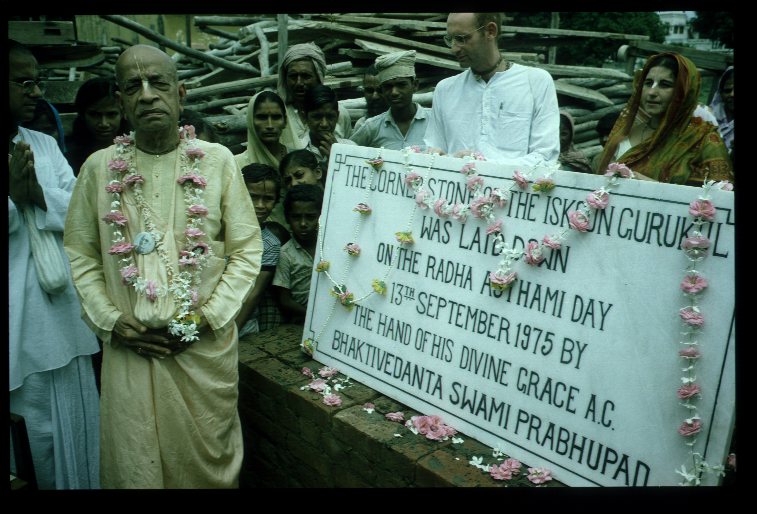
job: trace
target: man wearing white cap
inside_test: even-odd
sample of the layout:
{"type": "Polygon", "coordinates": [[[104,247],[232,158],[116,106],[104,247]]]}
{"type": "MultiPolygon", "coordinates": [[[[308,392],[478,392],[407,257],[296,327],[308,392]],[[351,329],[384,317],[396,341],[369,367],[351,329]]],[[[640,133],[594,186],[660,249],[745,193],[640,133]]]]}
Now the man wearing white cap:
{"type": "MultiPolygon", "coordinates": [[[[326,72],[326,63],[324,54],[320,47],[312,42],[290,46],[285,55],[278,76],[277,91],[286,104],[288,122],[280,140],[288,149],[301,149],[308,145],[308,128],[303,109],[303,102],[306,90],[314,85],[323,84],[326,72]]],[[[339,116],[334,134],[337,138],[348,138],[352,131],[352,125],[349,113],[345,108],[339,106],[339,116]]]]}
{"type": "Polygon", "coordinates": [[[400,150],[409,146],[425,146],[423,139],[429,119],[428,110],[412,100],[418,86],[414,65],[416,52],[411,50],[391,53],[376,58],[375,65],[382,95],[390,107],[388,111],[368,119],[349,139],[362,146],[379,147],[395,150],[400,150]]]}
{"type": "Polygon", "coordinates": [[[450,13],[447,20],[447,35],[443,38],[466,71],[438,82],[433,95],[433,112],[424,140],[433,151],[461,156],[479,152],[488,160],[524,166],[556,163],[560,152],[559,111],[555,87],[551,76],[544,70],[512,63],[503,59],[497,44],[501,29],[501,13],[450,13]]]}

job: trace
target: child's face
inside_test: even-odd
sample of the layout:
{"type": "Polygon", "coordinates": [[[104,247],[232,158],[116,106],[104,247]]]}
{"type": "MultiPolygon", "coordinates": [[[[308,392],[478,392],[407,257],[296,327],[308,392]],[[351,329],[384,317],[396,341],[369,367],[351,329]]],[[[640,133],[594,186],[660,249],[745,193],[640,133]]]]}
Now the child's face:
{"type": "Polygon", "coordinates": [[[291,209],[287,216],[287,220],[291,226],[293,237],[303,246],[316,243],[318,234],[318,219],[320,215],[320,211],[315,202],[307,201],[296,201],[292,203],[291,209]]]}
{"type": "Polygon", "coordinates": [[[320,185],[320,180],[322,175],[321,170],[317,168],[316,170],[299,165],[294,165],[286,168],[284,172],[284,181],[288,188],[296,185],[303,184],[320,185]]]}
{"type": "Polygon", "coordinates": [[[261,226],[271,213],[278,199],[274,180],[265,180],[255,183],[245,183],[253,203],[258,221],[261,226]]]}
{"type": "Polygon", "coordinates": [[[307,123],[310,133],[311,141],[320,141],[324,137],[333,133],[337,125],[339,113],[332,104],[325,104],[318,108],[308,112],[306,116],[307,123]]]}

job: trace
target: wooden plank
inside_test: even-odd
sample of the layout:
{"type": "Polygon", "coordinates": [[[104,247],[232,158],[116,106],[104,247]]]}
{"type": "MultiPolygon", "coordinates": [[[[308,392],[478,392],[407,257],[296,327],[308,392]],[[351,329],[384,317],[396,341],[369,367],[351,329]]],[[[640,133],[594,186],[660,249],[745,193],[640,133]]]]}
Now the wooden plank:
{"type": "Polygon", "coordinates": [[[208,26],[245,26],[268,19],[267,17],[263,16],[194,16],[194,25],[201,28],[208,26]]]}
{"type": "Polygon", "coordinates": [[[202,61],[236,71],[243,72],[254,73],[253,68],[248,64],[237,64],[187,47],[146,28],[131,20],[123,16],[115,15],[100,15],[100,17],[113,23],[128,28],[132,31],[175,51],[195,58],[202,61]]]}
{"type": "MultiPolygon", "coordinates": [[[[439,57],[416,51],[416,63],[429,65],[452,70],[461,71],[460,64],[456,61],[439,57]]],[[[403,48],[397,47],[360,39],[355,39],[354,43],[361,48],[377,55],[382,55],[403,50],[403,48]]]]}
{"type": "Polygon", "coordinates": [[[550,73],[553,77],[557,76],[574,77],[605,78],[612,78],[632,81],[632,76],[624,72],[609,68],[601,68],[580,66],[560,65],[554,65],[535,63],[532,66],[544,69],[550,73]]]}
{"type": "Polygon", "coordinates": [[[72,21],[8,21],[8,38],[13,39],[25,45],[38,45],[42,44],[49,45],[69,45],[76,41],[74,25],[72,21]]]}
{"type": "Polygon", "coordinates": [[[310,21],[298,22],[302,28],[311,30],[327,37],[337,37],[347,35],[353,38],[360,38],[386,44],[395,45],[402,49],[412,49],[438,55],[448,56],[450,51],[446,46],[433,45],[416,41],[407,40],[403,38],[385,34],[377,33],[371,33],[361,29],[333,23],[310,21]]]}
{"type": "Polygon", "coordinates": [[[31,49],[38,61],[39,67],[43,69],[58,68],[87,68],[102,65],[105,61],[105,54],[101,51],[99,46],[88,43],[80,43],[73,45],[30,45],[31,49]]]}
{"type": "Polygon", "coordinates": [[[640,41],[636,42],[630,42],[624,52],[624,48],[622,46],[619,52],[619,58],[624,53],[634,56],[647,56],[662,52],[677,52],[692,60],[697,67],[707,70],[724,71],[728,66],[733,64],[733,55],[731,54],[704,51],[686,47],[648,42],[650,41],[640,41]]]}
{"type": "Polygon", "coordinates": [[[403,30],[420,30],[437,29],[446,30],[446,22],[431,22],[423,20],[417,20],[406,18],[392,18],[365,16],[339,15],[327,14],[321,14],[313,16],[319,18],[323,18],[331,22],[337,22],[341,24],[349,24],[382,25],[386,24],[395,29],[403,30]]]}
{"type": "Polygon", "coordinates": [[[583,31],[577,30],[552,28],[532,27],[521,27],[509,25],[503,25],[502,30],[502,34],[536,34],[540,36],[566,36],[584,38],[593,38],[608,39],[628,41],[648,41],[650,36],[635,34],[628,34],[608,32],[583,31]]]}
{"type": "Polygon", "coordinates": [[[587,101],[599,106],[609,106],[614,105],[612,101],[604,95],[591,89],[562,82],[555,81],[554,83],[557,93],[582,100],[587,101]]]}

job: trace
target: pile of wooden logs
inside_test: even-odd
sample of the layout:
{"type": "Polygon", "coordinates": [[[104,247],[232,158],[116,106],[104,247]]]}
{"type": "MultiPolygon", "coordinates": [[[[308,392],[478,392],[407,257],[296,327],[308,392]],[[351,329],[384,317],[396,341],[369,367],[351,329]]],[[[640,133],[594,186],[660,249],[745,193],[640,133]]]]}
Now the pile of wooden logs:
{"type": "MultiPolygon", "coordinates": [[[[365,102],[361,92],[363,72],[379,55],[400,50],[417,50],[416,69],[420,84],[415,100],[430,108],[433,90],[438,81],[462,71],[441,38],[446,32],[446,13],[357,13],[353,14],[330,14],[223,16],[193,16],[194,26],[215,39],[207,50],[199,50],[169,38],[125,16],[105,15],[92,17],[139,35],[172,54],[188,92],[184,105],[201,113],[213,124],[221,142],[235,153],[240,152],[246,139],[245,111],[250,97],[263,88],[276,88],[281,50],[297,43],[313,41],[323,49],[328,65],[325,83],[334,89],[354,121],[365,114],[365,102]]],[[[607,112],[620,111],[631,93],[632,69],[626,69],[625,63],[612,67],[563,66],[549,63],[547,56],[553,56],[557,40],[561,46],[590,38],[612,39],[634,48],[648,40],[648,36],[509,26],[506,21],[500,43],[506,60],[546,69],[554,78],[560,107],[571,113],[576,121],[575,144],[590,157],[601,149],[595,127],[599,119],[607,112]],[[524,51],[511,51],[514,47],[524,51]]],[[[86,77],[113,73],[115,60],[122,50],[134,42],[124,38],[111,37],[107,45],[100,46],[101,56],[96,65],[79,66],[80,80],[74,80],[71,69],[58,69],[48,62],[48,76],[70,84],[48,88],[50,100],[66,112],[66,104],[72,104],[76,88],[86,77]]]]}

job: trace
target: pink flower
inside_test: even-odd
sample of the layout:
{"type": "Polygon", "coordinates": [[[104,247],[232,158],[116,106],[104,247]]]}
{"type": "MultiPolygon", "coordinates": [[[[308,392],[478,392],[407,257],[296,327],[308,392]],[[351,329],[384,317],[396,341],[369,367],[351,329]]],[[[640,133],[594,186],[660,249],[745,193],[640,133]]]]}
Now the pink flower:
{"type": "Polygon", "coordinates": [[[624,164],[615,162],[609,164],[606,172],[605,176],[611,177],[632,178],[633,174],[632,170],[624,164]]]}
{"type": "Polygon", "coordinates": [[[124,134],[125,135],[116,136],[113,140],[115,144],[127,146],[133,143],[133,139],[128,135],[124,134]]]}
{"type": "Polygon", "coordinates": [[[197,289],[191,289],[190,294],[190,299],[193,306],[197,306],[199,299],[199,293],[197,289]]]}
{"type": "Polygon", "coordinates": [[[695,359],[699,358],[701,354],[697,347],[693,346],[687,346],[686,348],[679,351],[678,353],[681,357],[689,359],[695,359]]]}
{"type": "Polygon", "coordinates": [[[120,226],[125,226],[129,220],[119,211],[111,211],[101,219],[107,223],[114,224],[120,226]]]}
{"type": "Polygon", "coordinates": [[[589,206],[595,209],[605,209],[609,202],[609,195],[607,191],[600,189],[588,194],[586,198],[586,201],[589,206]]]}
{"type": "Polygon", "coordinates": [[[431,195],[429,191],[425,189],[421,189],[416,193],[415,200],[419,207],[423,209],[430,207],[427,203],[431,195]]]}
{"type": "Polygon", "coordinates": [[[692,384],[687,384],[680,387],[677,391],[677,395],[679,399],[688,399],[700,394],[701,391],[700,386],[694,383],[690,383],[692,384]]]}
{"type": "Polygon", "coordinates": [[[205,156],[205,152],[201,149],[196,147],[191,147],[186,149],[186,156],[192,159],[201,159],[205,156]]]}
{"type": "Polygon", "coordinates": [[[499,290],[506,290],[513,284],[517,277],[517,272],[502,273],[498,271],[496,272],[490,272],[489,277],[490,283],[492,288],[499,290]]]}
{"type": "Polygon", "coordinates": [[[306,367],[304,367],[301,369],[301,373],[306,376],[314,379],[315,377],[313,372],[310,368],[306,367]]]}
{"type": "Polygon", "coordinates": [[[680,287],[685,293],[690,294],[696,294],[708,287],[708,282],[705,278],[700,275],[696,273],[691,273],[686,275],[682,281],[680,287]]]}
{"type": "Polygon", "coordinates": [[[126,284],[130,283],[139,276],[139,272],[137,267],[133,265],[122,267],[120,271],[123,283],[126,284]]]}
{"type": "Polygon", "coordinates": [[[474,151],[470,154],[475,160],[484,161],[486,160],[485,156],[480,152],[478,151],[474,151]]]}
{"type": "Polygon", "coordinates": [[[321,377],[326,378],[330,378],[338,374],[339,370],[337,368],[327,367],[329,366],[324,366],[318,372],[321,377]]]}
{"type": "Polygon", "coordinates": [[[686,437],[692,436],[696,434],[701,431],[702,425],[701,420],[697,419],[693,419],[691,423],[684,421],[678,429],[678,433],[683,436],[686,437]]]}
{"type": "Polygon", "coordinates": [[[486,234],[488,235],[497,233],[502,231],[502,226],[503,222],[501,219],[497,219],[496,221],[488,225],[486,230],[486,234]]]}
{"type": "Polygon", "coordinates": [[[205,188],[207,184],[207,180],[203,177],[199,175],[195,174],[188,174],[180,176],[177,180],[177,183],[183,184],[188,181],[192,181],[196,185],[201,188],[205,188]]]}
{"type": "Polygon", "coordinates": [[[204,205],[195,204],[190,206],[187,210],[188,215],[193,216],[207,216],[209,211],[204,205]]]}
{"type": "Polygon", "coordinates": [[[709,249],[710,245],[710,241],[706,237],[699,235],[686,238],[682,241],[681,246],[684,250],[705,250],[709,249]]]}
{"type": "Polygon", "coordinates": [[[138,174],[133,174],[126,176],[123,180],[124,185],[129,185],[140,184],[144,183],[144,177],[138,174]]]}
{"type": "Polygon", "coordinates": [[[587,232],[589,227],[589,220],[585,213],[581,211],[571,211],[568,216],[569,218],[569,225],[571,228],[580,232],[587,232]]]}
{"type": "Polygon", "coordinates": [[[433,207],[434,212],[440,217],[444,218],[448,217],[449,213],[449,209],[447,200],[443,198],[435,200],[433,207]]]}
{"type": "Polygon", "coordinates": [[[158,296],[157,291],[157,285],[155,281],[151,280],[147,280],[145,286],[145,293],[148,299],[152,302],[156,300],[158,296]]]}
{"type": "Polygon", "coordinates": [[[707,221],[713,221],[716,213],[716,209],[710,200],[697,199],[691,202],[689,206],[689,214],[696,218],[701,218],[707,221]]]}
{"type": "Polygon", "coordinates": [[[553,236],[549,236],[545,235],[542,240],[542,243],[546,246],[554,250],[560,249],[561,248],[561,244],[557,238],[557,237],[553,236]]]}
{"type": "Polygon", "coordinates": [[[514,459],[506,459],[503,463],[498,466],[496,465],[492,465],[489,470],[491,477],[497,480],[511,480],[514,475],[518,475],[520,472],[521,463],[514,459]]]}
{"type": "Polygon", "coordinates": [[[385,414],[385,418],[390,421],[399,422],[401,422],[400,423],[404,421],[404,415],[403,413],[398,411],[399,412],[392,412],[385,414]]]}
{"type": "Polygon", "coordinates": [[[484,186],[484,181],[482,177],[478,176],[470,176],[466,182],[466,186],[469,191],[475,191],[484,186]]]}
{"type": "Polygon", "coordinates": [[[474,163],[468,163],[463,166],[461,170],[460,170],[463,175],[467,176],[477,171],[474,163]]]}
{"type": "Polygon", "coordinates": [[[507,198],[504,192],[497,188],[494,188],[490,194],[492,201],[497,207],[502,208],[506,206],[507,202],[507,198]]]}
{"type": "Polygon", "coordinates": [[[192,227],[188,227],[190,228],[185,229],[185,235],[189,238],[197,238],[202,237],[206,235],[203,231],[197,228],[192,227]]]}
{"type": "Polygon", "coordinates": [[[368,402],[363,405],[363,409],[375,410],[375,406],[373,403],[369,402],[368,402]]]}
{"type": "Polygon", "coordinates": [[[683,322],[691,326],[697,327],[701,327],[704,323],[704,319],[700,312],[694,311],[692,307],[687,307],[680,310],[679,314],[683,322]]]}
{"type": "Polygon", "coordinates": [[[418,145],[413,145],[409,147],[410,151],[411,151],[414,153],[422,153],[423,151],[423,149],[418,145]]]}
{"type": "Polygon", "coordinates": [[[524,178],[521,172],[516,170],[513,175],[513,177],[515,181],[518,186],[519,187],[524,190],[528,188],[528,182],[525,177],[524,178]]]}
{"type": "Polygon", "coordinates": [[[444,424],[442,418],[436,415],[429,416],[415,416],[411,418],[412,423],[420,435],[425,435],[428,439],[435,440],[441,440],[456,433],[456,430],[444,424]]]}
{"type": "Polygon", "coordinates": [[[195,255],[207,255],[210,251],[209,246],[205,242],[199,241],[193,243],[191,247],[191,253],[195,255]]]}
{"type": "Polygon", "coordinates": [[[538,242],[532,241],[528,243],[524,252],[524,259],[526,263],[530,265],[535,266],[539,265],[545,258],[542,252],[541,246],[538,242]]]}
{"type": "Polygon", "coordinates": [[[130,253],[134,249],[134,245],[130,243],[117,243],[112,246],[109,250],[109,254],[114,255],[122,255],[130,253]]]}
{"type": "Polygon", "coordinates": [[[733,191],[733,184],[726,180],[727,181],[721,181],[716,184],[721,190],[726,191],[733,191]]]}
{"type": "Polygon", "coordinates": [[[360,255],[361,250],[360,246],[356,243],[348,243],[344,248],[344,249],[348,254],[352,256],[356,256],[360,255]]]}
{"type": "Polygon", "coordinates": [[[323,403],[329,406],[337,406],[341,405],[342,401],[341,397],[338,395],[334,394],[330,394],[323,397],[323,403]]]}
{"type": "Polygon", "coordinates": [[[180,257],[178,263],[180,266],[187,267],[197,267],[200,263],[193,253],[183,250],[180,253],[180,257]]]}
{"type": "Polygon", "coordinates": [[[366,204],[361,202],[356,205],[353,209],[353,211],[363,214],[369,214],[373,211],[372,210],[370,206],[366,204]]]}
{"type": "Polygon", "coordinates": [[[492,205],[491,200],[489,196],[479,196],[470,202],[470,210],[475,218],[484,218],[488,216],[492,209],[492,205]]]}
{"type": "Polygon", "coordinates": [[[535,484],[541,484],[552,480],[551,471],[545,468],[535,467],[537,468],[528,468],[528,480],[535,484]]]}
{"type": "Polygon", "coordinates": [[[312,390],[320,393],[324,391],[327,385],[327,383],[325,379],[319,378],[320,379],[315,379],[308,384],[308,387],[312,390]]]}
{"type": "Polygon", "coordinates": [[[184,125],[182,131],[180,131],[180,137],[182,138],[186,137],[186,139],[194,139],[196,138],[196,134],[195,129],[193,125],[184,125]]]}
{"type": "Polygon", "coordinates": [[[413,172],[408,173],[405,177],[404,182],[405,180],[406,185],[413,187],[415,187],[416,183],[420,183],[422,181],[421,176],[417,173],[413,171],[413,172]]]}
{"type": "Polygon", "coordinates": [[[129,168],[128,164],[125,160],[121,159],[116,159],[114,160],[109,160],[108,165],[109,170],[118,173],[123,173],[127,172],[129,168]]]}
{"type": "Polygon", "coordinates": [[[464,204],[460,203],[456,203],[452,208],[451,215],[456,219],[462,223],[466,222],[469,211],[469,208],[464,204]]]}
{"type": "Polygon", "coordinates": [[[120,182],[115,182],[115,181],[105,186],[105,188],[106,192],[111,193],[121,193],[123,190],[123,184],[120,182]]]}

